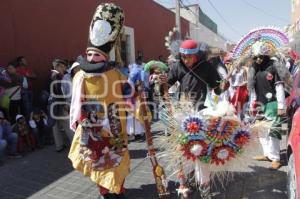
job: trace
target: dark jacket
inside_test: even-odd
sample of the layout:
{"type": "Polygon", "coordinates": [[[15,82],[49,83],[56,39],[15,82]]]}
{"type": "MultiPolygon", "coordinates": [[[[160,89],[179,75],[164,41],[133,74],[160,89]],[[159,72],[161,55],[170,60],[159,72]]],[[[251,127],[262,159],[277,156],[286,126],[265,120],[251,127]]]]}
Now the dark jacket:
{"type": "Polygon", "coordinates": [[[180,81],[180,92],[185,94],[195,104],[197,109],[200,110],[204,108],[204,104],[206,97],[207,92],[207,88],[216,89],[217,95],[219,92],[218,86],[221,79],[215,67],[212,66],[209,62],[205,61],[200,61],[194,65],[191,69],[187,68],[181,61],[178,61],[173,64],[168,74],[168,81],[169,85],[173,85],[176,81],[180,81]]]}

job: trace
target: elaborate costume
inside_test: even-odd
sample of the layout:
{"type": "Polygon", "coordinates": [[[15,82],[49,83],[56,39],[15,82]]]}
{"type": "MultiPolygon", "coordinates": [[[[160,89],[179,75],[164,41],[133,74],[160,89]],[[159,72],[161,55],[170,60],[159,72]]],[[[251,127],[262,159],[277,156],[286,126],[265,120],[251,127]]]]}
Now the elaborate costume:
{"type": "Polygon", "coordinates": [[[90,177],[100,188],[100,193],[106,198],[122,198],[126,197],[122,193],[124,190],[123,186],[125,178],[129,172],[130,159],[127,144],[125,104],[123,93],[123,85],[128,80],[121,72],[116,69],[112,63],[108,62],[108,54],[119,38],[123,26],[124,16],[122,9],[114,4],[105,3],[98,6],[91,22],[89,36],[89,41],[87,49],[87,58],[82,57],[78,59],[80,70],[75,76],[73,80],[73,87],[72,100],[70,110],[70,124],[75,133],[69,154],[69,156],[75,169],[90,177]]]}
{"type": "Polygon", "coordinates": [[[242,119],[243,112],[245,107],[244,106],[248,100],[247,78],[247,72],[248,70],[246,66],[245,67],[245,63],[241,62],[242,63],[238,63],[236,68],[234,68],[230,75],[231,85],[232,96],[230,99],[231,104],[235,107],[236,112],[242,119]]]}
{"type": "Polygon", "coordinates": [[[170,168],[174,174],[178,172],[178,178],[180,185],[178,192],[186,196],[189,191],[188,184],[195,176],[195,182],[199,187],[201,192],[202,198],[210,198],[209,193],[210,174],[216,175],[210,172],[220,172],[216,174],[222,179],[226,175],[226,171],[232,171],[237,168],[248,168],[248,161],[247,160],[250,155],[255,153],[256,145],[255,139],[256,135],[251,133],[250,128],[243,125],[239,119],[234,113],[234,107],[224,101],[215,108],[208,108],[198,112],[194,111],[186,106],[182,107],[178,106],[174,107],[172,115],[168,114],[167,108],[163,110],[161,119],[164,125],[170,129],[171,135],[167,137],[160,138],[159,144],[164,147],[160,155],[167,161],[170,168]]]}
{"type": "Polygon", "coordinates": [[[248,57],[252,58],[253,63],[249,70],[248,89],[250,93],[250,110],[256,109],[257,115],[257,120],[256,125],[263,125],[268,127],[266,132],[260,132],[260,139],[264,154],[260,156],[255,157],[256,160],[272,161],[271,168],[276,169],[280,168],[280,142],[282,130],[281,126],[282,122],[282,115],[284,115],[285,109],[285,91],[288,91],[290,87],[292,79],[290,74],[286,66],[284,55],[280,49],[288,44],[288,38],[280,31],[274,28],[262,28],[252,31],[240,40],[233,52],[234,59],[244,59],[248,57]]]}
{"type": "MultiPolygon", "coordinates": [[[[179,106],[179,113],[187,116],[197,111],[201,110],[205,107],[204,103],[208,92],[213,89],[216,94],[220,94],[222,90],[220,83],[221,78],[216,67],[212,66],[207,60],[206,54],[207,52],[207,46],[203,44],[199,44],[193,40],[186,40],[181,43],[179,50],[179,54],[180,60],[176,61],[170,66],[170,70],[167,77],[167,82],[171,87],[177,80],[180,84],[180,101],[182,102],[179,106]]],[[[185,198],[187,195],[189,190],[185,184],[184,175],[193,171],[190,169],[187,173],[185,166],[190,165],[189,162],[190,157],[186,156],[185,150],[190,151],[189,149],[177,142],[179,137],[185,136],[184,140],[189,143],[189,140],[185,133],[179,133],[178,130],[179,123],[185,118],[181,117],[179,119],[174,116],[170,102],[166,102],[165,108],[161,112],[161,118],[171,135],[163,141],[162,146],[169,147],[162,153],[174,160],[174,162],[167,165],[179,166],[177,168],[173,168],[177,172],[179,172],[179,179],[181,183],[179,191],[185,198]],[[180,151],[177,147],[180,146],[180,151]]],[[[202,164],[197,164],[195,173],[197,177],[197,181],[200,185],[201,194],[203,198],[208,198],[210,192],[209,188],[210,176],[210,171],[206,165],[202,164]]],[[[199,126],[197,122],[201,123],[201,119],[194,119],[196,118],[190,120],[195,131],[194,134],[198,134],[199,126]]],[[[199,142],[204,143],[197,138],[195,144],[199,142]]],[[[164,89],[165,94],[168,89],[164,89]]],[[[193,160],[198,159],[194,157],[193,160]]]]}

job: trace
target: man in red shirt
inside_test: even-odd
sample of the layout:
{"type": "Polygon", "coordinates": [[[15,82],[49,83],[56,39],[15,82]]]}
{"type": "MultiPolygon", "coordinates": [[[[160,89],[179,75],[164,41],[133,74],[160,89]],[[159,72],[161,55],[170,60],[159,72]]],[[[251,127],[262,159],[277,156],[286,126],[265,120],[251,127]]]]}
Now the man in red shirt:
{"type": "Polygon", "coordinates": [[[36,79],[36,76],[32,69],[28,65],[27,61],[24,56],[20,56],[16,58],[17,68],[17,72],[18,74],[23,76],[27,81],[28,87],[26,88],[23,87],[21,92],[22,98],[22,114],[23,112],[27,119],[32,111],[33,97],[33,80],[36,79]]]}

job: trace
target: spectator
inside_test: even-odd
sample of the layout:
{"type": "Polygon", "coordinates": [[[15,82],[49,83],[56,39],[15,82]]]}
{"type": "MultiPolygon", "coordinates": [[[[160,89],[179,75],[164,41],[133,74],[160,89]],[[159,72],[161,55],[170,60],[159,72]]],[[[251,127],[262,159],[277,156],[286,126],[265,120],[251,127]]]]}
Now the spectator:
{"type": "Polygon", "coordinates": [[[117,67],[119,71],[124,75],[128,77],[129,75],[129,70],[127,66],[127,64],[123,65],[120,63],[116,63],[116,69],[117,67]]]}
{"type": "Polygon", "coordinates": [[[20,157],[20,156],[17,152],[17,144],[18,138],[17,134],[12,131],[12,128],[10,124],[5,117],[3,112],[1,110],[0,112],[0,153],[1,153],[0,155],[3,156],[5,152],[5,150],[8,146],[8,155],[11,157],[20,157]]]}
{"type": "Polygon", "coordinates": [[[31,151],[35,150],[35,146],[36,146],[34,137],[26,120],[24,116],[19,114],[16,117],[16,122],[13,126],[13,131],[17,133],[18,135],[18,150],[23,153],[24,151],[25,153],[25,146],[23,145],[26,145],[26,151],[31,151]]]}
{"type": "Polygon", "coordinates": [[[16,58],[17,68],[17,73],[25,78],[27,78],[26,79],[28,83],[28,87],[26,88],[22,88],[21,92],[22,100],[22,107],[21,105],[22,110],[21,110],[23,115],[24,114],[27,119],[28,119],[33,107],[33,80],[36,79],[36,75],[31,68],[31,67],[28,66],[28,63],[24,56],[20,56],[16,58]]]}
{"type": "Polygon", "coordinates": [[[65,98],[68,103],[71,103],[72,91],[72,80],[75,75],[80,69],[78,66],[79,66],[79,64],[78,62],[74,62],[71,67],[63,77],[63,81],[61,86],[62,92],[65,98]]]}
{"type": "Polygon", "coordinates": [[[9,110],[9,118],[12,124],[13,122],[14,124],[16,115],[20,113],[21,107],[21,88],[24,87],[26,88],[27,84],[27,83],[26,79],[21,76],[17,74],[16,67],[16,65],[12,63],[9,63],[7,67],[7,72],[11,82],[11,87],[10,87],[5,90],[5,94],[10,97],[9,110]]]}
{"type": "Polygon", "coordinates": [[[131,63],[128,67],[130,73],[133,69],[134,68],[138,68],[142,70],[144,69],[144,67],[143,58],[140,56],[138,56],[135,61],[136,62],[132,64],[131,63]]]}
{"type": "Polygon", "coordinates": [[[50,113],[55,122],[53,128],[53,132],[54,140],[57,152],[61,152],[66,146],[63,141],[63,136],[62,131],[64,131],[68,138],[70,142],[72,141],[74,133],[71,131],[69,123],[69,107],[65,100],[67,100],[64,95],[62,89],[62,80],[67,71],[67,64],[64,60],[60,59],[55,59],[53,62],[54,71],[53,69],[51,77],[52,82],[51,83],[50,96],[51,100],[50,107],[50,113]]]}
{"type": "Polygon", "coordinates": [[[1,67],[0,68],[0,106],[3,110],[4,108],[7,115],[8,114],[9,106],[10,97],[6,94],[5,95],[5,90],[8,88],[15,86],[13,82],[11,80],[6,69],[1,67]]]}
{"type": "Polygon", "coordinates": [[[6,140],[3,139],[3,136],[1,131],[0,133],[0,167],[3,163],[3,159],[5,152],[6,146],[7,148],[7,144],[6,140]]]}
{"type": "Polygon", "coordinates": [[[35,109],[31,114],[29,124],[31,128],[37,142],[37,146],[39,147],[43,147],[46,144],[52,144],[52,139],[50,135],[50,131],[51,132],[48,125],[48,116],[43,111],[39,109],[35,109]]]}

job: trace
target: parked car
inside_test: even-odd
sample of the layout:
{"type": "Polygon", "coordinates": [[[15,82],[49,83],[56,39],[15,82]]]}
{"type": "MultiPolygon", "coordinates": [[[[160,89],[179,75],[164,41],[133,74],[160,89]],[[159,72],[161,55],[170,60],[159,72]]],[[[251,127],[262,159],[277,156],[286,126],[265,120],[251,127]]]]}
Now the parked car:
{"type": "Polygon", "coordinates": [[[296,72],[298,73],[294,76],[294,83],[293,88],[290,95],[287,100],[287,114],[289,119],[288,122],[289,129],[287,137],[287,150],[288,170],[287,189],[288,195],[288,199],[300,199],[300,72],[296,72]]]}

